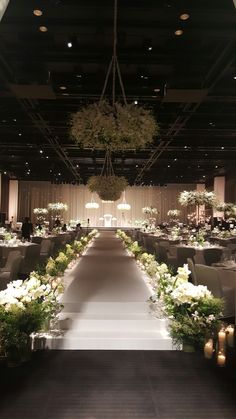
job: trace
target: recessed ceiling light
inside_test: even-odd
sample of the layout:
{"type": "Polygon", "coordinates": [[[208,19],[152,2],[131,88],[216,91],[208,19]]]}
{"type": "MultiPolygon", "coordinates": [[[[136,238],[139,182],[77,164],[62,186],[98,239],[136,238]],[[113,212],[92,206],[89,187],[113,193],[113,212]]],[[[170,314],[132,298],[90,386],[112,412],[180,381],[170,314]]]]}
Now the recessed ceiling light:
{"type": "Polygon", "coordinates": [[[174,161],[177,161],[177,158],[175,158],[174,161]]]}
{"type": "Polygon", "coordinates": [[[184,148],[187,149],[187,146],[185,144],[184,148]]]}
{"type": "Polygon", "coordinates": [[[41,16],[42,16],[43,13],[42,10],[38,9],[34,9],[33,12],[34,15],[38,17],[41,16]]]}
{"type": "Polygon", "coordinates": [[[60,88],[59,86],[60,90],[66,90],[67,89],[66,86],[60,86],[60,88]]]}
{"type": "Polygon", "coordinates": [[[156,88],[155,87],[154,92],[160,92],[160,88],[156,88]]]}
{"type": "Polygon", "coordinates": [[[183,34],[183,30],[181,29],[179,29],[175,31],[175,35],[177,36],[181,36],[183,34]]]}
{"type": "Polygon", "coordinates": [[[170,165],[166,166],[169,168],[170,168],[170,165]]]}
{"type": "Polygon", "coordinates": [[[68,48],[72,48],[72,42],[68,42],[67,44],[68,48]]]}
{"type": "Polygon", "coordinates": [[[43,150],[42,149],[38,151],[40,152],[38,153],[43,154],[43,150]]]}
{"type": "Polygon", "coordinates": [[[48,30],[49,29],[45,26],[40,26],[39,29],[39,31],[43,32],[47,32],[48,30]]]}
{"type": "Polygon", "coordinates": [[[22,136],[22,133],[17,134],[20,136],[22,136]]]}
{"type": "Polygon", "coordinates": [[[134,104],[137,105],[138,103],[137,99],[136,101],[135,99],[134,104]]]}
{"type": "Polygon", "coordinates": [[[218,165],[216,165],[215,168],[218,168],[218,165]]]}
{"type": "Polygon", "coordinates": [[[24,163],[27,165],[30,163],[26,162],[24,163]]]}
{"type": "Polygon", "coordinates": [[[14,119],[12,120],[15,122],[18,120],[14,119]]]}
{"type": "Polygon", "coordinates": [[[149,46],[148,49],[148,51],[151,51],[152,50],[152,46],[149,46]]]}
{"type": "Polygon", "coordinates": [[[5,176],[7,173],[5,170],[4,172],[5,176]]]}
{"type": "Polygon", "coordinates": [[[49,159],[49,156],[46,156],[46,159],[49,159]]]}
{"type": "Polygon", "coordinates": [[[180,19],[184,21],[188,19],[189,19],[190,15],[187,13],[183,13],[180,15],[180,19]]]}
{"type": "Polygon", "coordinates": [[[235,79],[233,80],[236,80],[236,76],[232,77],[235,79]]]}
{"type": "Polygon", "coordinates": [[[77,78],[81,78],[83,76],[81,74],[77,74],[76,76],[77,78]]]}
{"type": "Polygon", "coordinates": [[[138,165],[134,166],[137,168],[138,168],[138,165]]]}
{"type": "Polygon", "coordinates": [[[221,147],[222,151],[225,147],[223,146],[221,147]]]}

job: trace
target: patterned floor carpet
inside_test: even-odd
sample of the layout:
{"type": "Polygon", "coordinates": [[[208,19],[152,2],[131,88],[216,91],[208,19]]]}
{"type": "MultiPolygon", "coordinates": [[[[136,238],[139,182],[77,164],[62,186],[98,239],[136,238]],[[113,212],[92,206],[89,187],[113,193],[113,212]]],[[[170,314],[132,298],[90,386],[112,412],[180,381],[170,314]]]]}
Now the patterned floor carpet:
{"type": "Polygon", "coordinates": [[[22,367],[14,368],[7,368],[4,363],[0,364],[0,419],[7,419],[139,419],[232,419],[236,417],[236,392],[234,386],[234,371],[229,368],[223,369],[217,368],[199,354],[189,354],[176,351],[53,351],[34,353],[31,361],[22,367]]]}

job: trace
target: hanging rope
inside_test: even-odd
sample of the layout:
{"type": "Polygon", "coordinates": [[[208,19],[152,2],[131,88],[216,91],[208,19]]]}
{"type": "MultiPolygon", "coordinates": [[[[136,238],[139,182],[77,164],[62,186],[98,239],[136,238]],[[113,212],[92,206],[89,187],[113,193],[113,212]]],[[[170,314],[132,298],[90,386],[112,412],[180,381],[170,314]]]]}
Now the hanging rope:
{"type": "Polygon", "coordinates": [[[124,86],[122,79],[120,68],[117,57],[117,22],[118,4],[118,0],[114,0],[113,26],[113,54],[110,62],[108,68],[106,75],[102,92],[100,98],[99,103],[101,103],[104,98],[105,93],[107,86],[109,77],[112,71],[112,103],[113,107],[115,106],[116,98],[116,73],[118,74],[118,78],[122,94],[123,100],[125,105],[127,105],[127,101],[124,86]]]}

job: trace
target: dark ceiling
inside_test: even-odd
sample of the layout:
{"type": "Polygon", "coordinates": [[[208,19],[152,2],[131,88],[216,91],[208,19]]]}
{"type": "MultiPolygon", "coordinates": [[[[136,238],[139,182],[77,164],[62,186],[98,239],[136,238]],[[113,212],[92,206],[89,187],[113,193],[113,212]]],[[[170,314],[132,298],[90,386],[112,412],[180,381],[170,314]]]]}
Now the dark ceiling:
{"type": "MultiPolygon", "coordinates": [[[[236,150],[236,11],[233,0],[118,0],[118,56],[128,101],[135,101],[152,109],[160,126],[160,134],[151,148],[139,151],[132,150],[113,154],[113,163],[116,174],[126,176],[130,183],[157,184],[183,182],[209,182],[214,175],[235,175],[236,150]],[[182,13],[189,13],[189,20],[179,19],[182,13]],[[176,35],[175,30],[184,30],[182,35],[176,35]]],[[[68,133],[70,114],[86,104],[99,99],[112,52],[113,12],[113,0],[43,0],[37,1],[11,0],[0,26],[0,170],[17,179],[86,182],[89,176],[100,173],[105,153],[100,150],[80,149],[72,142],[68,133]],[[43,15],[38,17],[33,14],[34,9],[42,9],[43,15]],[[39,26],[47,26],[47,32],[39,32],[39,26]],[[68,48],[68,42],[72,42],[72,47],[68,48]]],[[[109,87],[106,93],[110,95],[109,87]]]]}

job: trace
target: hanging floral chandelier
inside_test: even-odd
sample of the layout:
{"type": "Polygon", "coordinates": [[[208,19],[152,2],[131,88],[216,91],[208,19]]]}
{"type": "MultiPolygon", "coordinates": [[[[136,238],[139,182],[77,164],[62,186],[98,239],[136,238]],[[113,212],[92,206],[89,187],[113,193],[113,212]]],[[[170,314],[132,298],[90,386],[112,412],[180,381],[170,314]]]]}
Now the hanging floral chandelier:
{"type": "MultiPolygon", "coordinates": [[[[106,151],[105,156],[105,169],[103,168],[100,176],[92,176],[88,182],[88,186],[91,192],[96,192],[103,201],[114,201],[118,200],[128,184],[124,177],[115,176],[111,161],[111,151],[119,150],[143,148],[148,144],[152,143],[159,130],[158,125],[150,110],[132,104],[128,104],[126,97],[119,64],[117,57],[117,0],[114,1],[113,53],[110,62],[108,68],[99,102],[88,105],[72,115],[70,123],[70,134],[75,143],[82,147],[102,149],[106,151]],[[110,75],[112,79],[112,90],[111,101],[105,100],[105,94],[110,75]],[[122,95],[123,103],[116,102],[116,90],[117,84],[116,79],[117,77],[122,95]]],[[[128,210],[128,204],[124,204],[123,210],[128,210]]]]}

